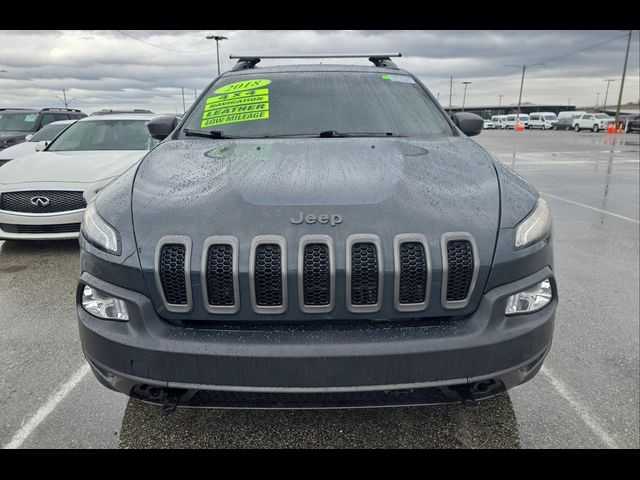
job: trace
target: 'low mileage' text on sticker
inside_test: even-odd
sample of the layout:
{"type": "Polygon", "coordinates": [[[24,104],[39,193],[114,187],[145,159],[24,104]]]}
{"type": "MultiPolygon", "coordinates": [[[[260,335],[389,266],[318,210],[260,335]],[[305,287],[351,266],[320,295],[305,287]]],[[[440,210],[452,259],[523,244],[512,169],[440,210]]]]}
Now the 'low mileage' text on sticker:
{"type": "Polygon", "coordinates": [[[218,94],[206,100],[202,117],[201,128],[225,124],[267,119],[269,118],[269,88],[259,88],[270,84],[272,80],[264,79],[253,80],[233,83],[216,89],[214,93],[218,94]]]}

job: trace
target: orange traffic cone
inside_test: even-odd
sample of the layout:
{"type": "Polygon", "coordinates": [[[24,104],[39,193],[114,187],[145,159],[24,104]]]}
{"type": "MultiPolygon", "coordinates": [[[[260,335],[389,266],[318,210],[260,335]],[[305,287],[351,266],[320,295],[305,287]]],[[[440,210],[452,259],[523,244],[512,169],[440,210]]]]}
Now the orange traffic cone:
{"type": "Polygon", "coordinates": [[[621,125],[622,124],[620,124],[617,130],[617,133],[624,133],[624,131],[621,125]]]}
{"type": "Polygon", "coordinates": [[[518,122],[515,127],[515,131],[525,131],[524,124],[523,124],[519,122],[518,122]]]}
{"type": "Polygon", "coordinates": [[[613,123],[609,123],[607,127],[607,132],[608,134],[612,134],[616,133],[614,124],[613,123]]]}

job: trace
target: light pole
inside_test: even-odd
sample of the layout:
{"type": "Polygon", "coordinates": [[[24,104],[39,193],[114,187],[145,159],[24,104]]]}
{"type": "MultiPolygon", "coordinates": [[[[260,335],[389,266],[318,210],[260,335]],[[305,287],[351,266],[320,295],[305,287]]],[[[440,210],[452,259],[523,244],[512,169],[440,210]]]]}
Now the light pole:
{"type": "MultiPolygon", "coordinates": [[[[535,66],[544,65],[544,63],[536,63],[538,64],[522,65],[505,65],[505,67],[522,67],[522,73],[520,90],[517,110],[516,119],[516,125],[520,124],[520,112],[524,78],[527,66],[532,67],[530,66],[535,66]]],[[[516,131],[515,126],[513,131],[516,131]]]]}
{"type": "Polygon", "coordinates": [[[452,92],[453,76],[451,76],[450,79],[450,87],[449,106],[449,116],[451,116],[452,102],[452,92]]]}
{"type": "Polygon", "coordinates": [[[502,97],[505,95],[500,94],[499,96],[498,94],[499,100],[499,107],[501,107],[502,101],[502,97]]]}
{"type": "Polygon", "coordinates": [[[181,87],[182,95],[183,110],[183,114],[186,113],[186,106],[184,92],[184,87],[181,87]]]}
{"type": "Polygon", "coordinates": [[[599,100],[600,92],[597,92],[597,95],[595,107],[596,111],[598,110],[598,104],[599,100]]]}
{"type": "Polygon", "coordinates": [[[604,107],[603,111],[606,111],[609,86],[611,82],[616,81],[615,79],[606,79],[607,85],[605,95],[604,103],[603,107],[604,107]]]}
{"type": "Polygon", "coordinates": [[[60,98],[59,96],[55,96],[65,105],[65,109],[68,109],[68,104],[72,102],[71,101],[75,100],[75,98],[73,98],[69,100],[68,101],[66,95],[66,91],[64,88],[62,91],[63,93],[63,97],[65,98],[60,98]]]}
{"type": "Polygon", "coordinates": [[[473,82],[469,81],[462,81],[464,82],[460,82],[464,85],[464,90],[462,106],[462,111],[464,111],[466,96],[467,86],[473,82]]]}
{"type": "Polygon", "coordinates": [[[211,35],[206,37],[207,39],[216,41],[217,59],[218,75],[220,75],[220,67],[219,48],[219,41],[220,41],[228,39],[227,37],[215,35],[211,35]]]}
{"type": "Polygon", "coordinates": [[[629,52],[632,33],[632,30],[629,30],[628,41],[626,49],[625,59],[624,63],[620,89],[619,94],[614,123],[617,133],[620,110],[623,92],[625,78],[629,52]]]}

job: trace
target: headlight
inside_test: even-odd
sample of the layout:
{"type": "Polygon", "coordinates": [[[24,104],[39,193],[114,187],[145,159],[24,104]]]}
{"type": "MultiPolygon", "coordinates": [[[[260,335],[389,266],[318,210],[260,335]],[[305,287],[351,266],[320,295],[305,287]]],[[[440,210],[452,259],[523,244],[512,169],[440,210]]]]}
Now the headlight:
{"type": "Polygon", "coordinates": [[[81,227],[81,231],[85,238],[97,247],[110,253],[118,254],[119,250],[118,232],[106,222],[99,214],[95,206],[95,202],[91,202],[87,207],[84,214],[81,227]]]}
{"type": "Polygon", "coordinates": [[[551,302],[553,296],[550,280],[546,278],[544,281],[528,289],[511,296],[508,299],[505,314],[511,315],[534,312],[540,310],[551,302]]]}
{"type": "Polygon", "coordinates": [[[527,217],[516,227],[515,244],[515,248],[522,248],[533,244],[541,240],[547,236],[551,229],[552,222],[547,203],[544,199],[539,198],[536,206],[532,213],[527,217]]]}
{"type": "Polygon", "coordinates": [[[126,303],[122,300],[111,297],[105,293],[89,286],[85,284],[82,295],[82,307],[89,313],[99,318],[114,320],[127,321],[129,318],[126,303]]]}

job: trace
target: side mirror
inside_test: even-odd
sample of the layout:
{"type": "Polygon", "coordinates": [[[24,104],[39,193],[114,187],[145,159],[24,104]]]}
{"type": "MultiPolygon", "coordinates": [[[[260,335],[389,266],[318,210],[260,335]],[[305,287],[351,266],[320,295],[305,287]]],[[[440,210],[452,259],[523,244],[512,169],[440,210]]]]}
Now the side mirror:
{"type": "Polygon", "coordinates": [[[454,114],[452,118],[455,124],[462,132],[468,136],[474,136],[480,134],[484,126],[484,122],[482,118],[478,115],[467,112],[460,112],[454,114]]]}
{"type": "Polygon", "coordinates": [[[33,138],[34,134],[30,134],[25,137],[25,141],[27,142],[29,141],[33,138]]]}
{"type": "Polygon", "coordinates": [[[164,115],[153,118],[147,125],[147,127],[152,138],[159,140],[163,140],[164,139],[171,134],[176,127],[178,123],[178,119],[174,116],[164,115]]]}
{"type": "Polygon", "coordinates": [[[37,142],[35,146],[35,151],[38,152],[44,150],[44,149],[48,144],[50,142],[46,141],[39,141],[41,142],[37,142]]]}

